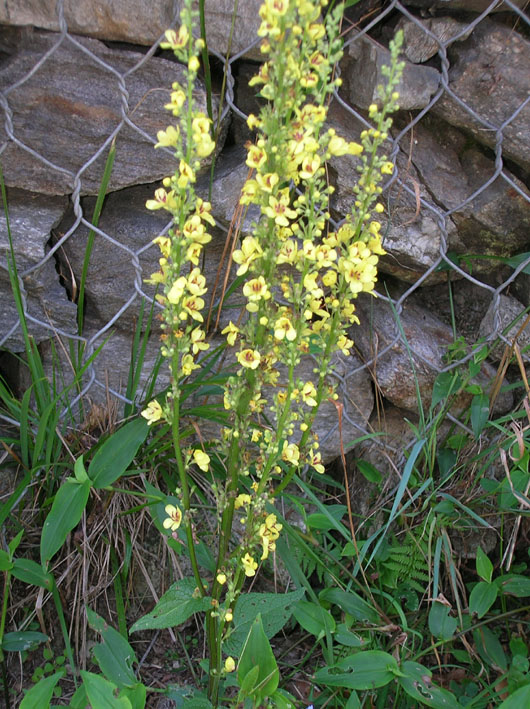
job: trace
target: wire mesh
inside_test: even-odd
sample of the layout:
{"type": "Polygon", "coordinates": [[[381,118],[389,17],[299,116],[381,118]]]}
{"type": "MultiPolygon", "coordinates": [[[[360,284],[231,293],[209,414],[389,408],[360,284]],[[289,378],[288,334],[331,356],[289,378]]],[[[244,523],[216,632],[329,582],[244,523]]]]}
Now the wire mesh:
{"type": "MultiPolygon", "coordinates": [[[[57,21],[59,29],[53,44],[23,76],[0,92],[0,101],[4,115],[5,140],[0,148],[3,161],[8,146],[15,145],[36,161],[41,168],[66,179],[73,217],[69,229],[51,242],[46,254],[35,263],[19,270],[19,281],[29,328],[47,332],[50,338],[70,338],[84,344],[84,359],[89,359],[114,328],[130,331],[130,320],[126,314],[142,300],[152,303],[152,293],[145,291],[144,280],[149,274],[142,265],[142,258],[153,248],[151,241],[155,234],[138,247],[132,248],[114,234],[94,226],[82,203],[89,168],[108,153],[109,148],[127,128],[134,132],[138,140],[153,147],[157,139],[137,124],[127,85],[127,79],[144,68],[148,69],[158,48],[161,37],[129,68],[122,70],[94,53],[84,41],[69,30],[64,15],[63,1],[57,3],[57,21]],[[15,91],[24,89],[28,82],[53,56],[62,45],[69,45],[79,52],[80,60],[94,63],[105,73],[119,100],[119,120],[93,153],[75,170],[54,161],[21,138],[13,117],[11,101],[15,91]],[[26,297],[25,283],[28,276],[41,271],[47,262],[53,263],[69,240],[72,244],[83,228],[92,230],[117,253],[116,260],[130,268],[131,282],[122,286],[131,293],[117,310],[88,335],[62,328],[32,310],[26,297]]],[[[478,31],[482,23],[500,8],[497,0],[485,4],[482,12],[466,13],[459,30],[450,37],[442,38],[430,30],[427,22],[428,12],[421,13],[414,3],[398,2],[364,3],[367,10],[362,23],[346,28],[345,53],[352,52],[366,38],[379,31],[382,23],[391,15],[414,24],[436,48],[435,57],[439,73],[439,85],[426,104],[420,110],[410,111],[391,136],[390,159],[397,161],[394,173],[385,186],[383,196],[397,193],[408,197],[417,207],[418,216],[428,215],[436,226],[439,249],[436,257],[413,281],[406,284],[398,295],[392,297],[381,289],[378,294],[381,301],[391,303],[398,318],[407,301],[445,268],[450,270],[453,278],[462,279],[483,290],[494,306],[493,325],[484,338],[490,344],[498,338],[508,346],[511,338],[502,332],[501,298],[530,264],[530,258],[519,262],[499,281],[467,268],[452,255],[450,231],[453,216],[472,206],[496,180],[501,179],[525,202],[529,202],[528,193],[506,168],[507,136],[512,125],[528,110],[529,96],[520,101],[500,122],[495,122],[466,103],[452,87],[450,53],[454,44],[478,31]],[[458,105],[463,117],[461,124],[471,121],[490,134],[489,142],[494,170],[466,198],[448,208],[422,194],[409,179],[399,157],[403,140],[413,140],[416,128],[448,98],[458,105]]],[[[247,114],[236,98],[240,63],[248,48],[227,58],[215,55],[226,74],[226,92],[224,105],[220,109],[223,121],[232,116],[246,119],[247,114]]],[[[397,328],[395,337],[371,359],[337,378],[339,390],[346,393],[349,380],[361,371],[369,370],[399,343],[408,346],[402,329],[397,328]]],[[[95,366],[91,365],[81,391],[72,402],[96,391],[108,393],[121,401],[128,401],[121,390],[111,387],[95,366]]],[[[352,105],[345,92],[341,89],[334,92],[334,103],[343,109],[352,121],[365,126],[370,125],[364,112],[352,105]]],[[[465,364],[482,345],[478,344],[457,360],[439,367],[419,352],[413,353],[426,367],[439,373],[465,364]]],[[[505,0],[503,8],[509,14],[512,26],[528,31],[530,23],[520,4],[505,0]]],[[[1,323],[0,347],[9,348],[21,326],[16,316],[11,322],[1,323]]],[[[369,432],[368,422],[361,426],[345,396],[344,418],[362,435],[369,432]]],[[[169,227],[168,222],[158,233],[166,233],[169,227]]],[[[53,143],[54,135],[51,129],[48,141],[53,143]]],[[[125,351],[122,356],[127,359],[131,353],[125,351]]]]}

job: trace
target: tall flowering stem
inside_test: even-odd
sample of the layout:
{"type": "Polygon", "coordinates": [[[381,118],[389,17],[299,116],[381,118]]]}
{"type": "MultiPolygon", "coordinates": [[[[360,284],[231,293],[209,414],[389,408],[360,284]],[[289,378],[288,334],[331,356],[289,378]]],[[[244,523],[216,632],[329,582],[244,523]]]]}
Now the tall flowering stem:
{"type": "Polygon", "coordinates": [[[188,66],[186,87],[174,84],[168,108],[181,122],[158,134],[158,145],[173,148],[179,168],[147,204],[149,209],[167,209],[175,220],[168,236],[156,239],[161,252],[160,270],[149,279],[161,286],[160,302],[164,305],[162,353],[169,359],[172,387],[165,404],[152,401],[142,414],[152,423],[162,419],[171,423],[183,512],[168,504],[166,527],[175,531],[182,517],[199,594],[212,596],[206,622],[210,668],[209,695],[214,707],[218,703],[220,679],[236,665],[231,657],[222,662],[223,641],[230,633],[233,614],[244,583],[274,551],[282,527],[273,511],[274,499],[304,465],[324,473],[318,440],[312,425],[322,400],[338,397],[327,379],[335,352],[349,356],[353,343],[348,334],[357,321],[354,300],[360,292],[373,292],[377,278],[377,261],[383,251],[377,214],[382,212],[380,182],[395,167],[381,151],[390,125],[388,114],[398,106],[395,86],[399,80],[398,41],[392,45],[386,87],[381,89],[381,101],[368,109],[375,127],[362,133],[359,143],[347,141],[326,124],[329,99],[341,80],[333,78],[333,68],[342,55],[339,33],[342,5],[326,12],[327,0],[265,0],[260,10],[263,63],[251,83],[266,102],[259,115],[249,115],[248,124],[257,138],[247,145],[246,165],[253,170],[242,191],[240,203],[258,206],[261,216],[233,254],[238,276],[244,276],[245,316],[237,326],[231,322],[223,331],[239,369],[224,385],[224,405],[229,419],[213,449],[227,472],[224,484],[211,485],[217,500],[219,535],[215,573],[210,590],[200,576],[194,546],[188,471],[193,464],[208,472],[211,458],[204,450],[181,450],[179,400],[182,383],[198,366],[197,359],[208,347],[202,313],[206,283],[198,265],[202,249],[210,240],[211,206],[195,196],[194,185],[199,162],[213,151],[210,120],[194,106],[192,91],[203,43],[193,39],[191,0],[185,0],[180,29],[166,33],[168,47],[188,66]],[[333,188],[327,184],[325,164],[331,157],[351,155],[359,160],[360,179],[353,189],[355,198],[352,212],[335,232],[329,229],[329,203],[333,188]],[[312,378],[299,375],[301,359],[310,352],[316,358],[312,378]],[[244,529],[237,545],[232,544],[234,516],[244,529]]]}

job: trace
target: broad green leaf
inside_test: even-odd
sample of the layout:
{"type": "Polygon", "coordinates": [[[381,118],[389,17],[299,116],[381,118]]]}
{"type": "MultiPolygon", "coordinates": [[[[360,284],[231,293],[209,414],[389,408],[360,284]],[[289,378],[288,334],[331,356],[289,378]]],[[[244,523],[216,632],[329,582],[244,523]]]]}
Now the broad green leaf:
{"type": "Polygon", "coordinates": [[[357,620],[373,623],[378,623],[380,619],[376,610],[360,596],[356,593],[352,591],[346,591],[336,588],[328,588],[319,593],[319,600],[326,601],[335,604],[343,611],[349,614],[357,620]]]}
{"type": "Polygon", "coordinates": [[[530,578],[520,575],[511,574],[499,577],[495,581],[502,593],[507,593],[519,598],[527,597],[530,596],[530,578]]]}
{"type": "Polygon", "coordinates": [[[42,587],[51,590],[53,585],[53,578],[51,574],[44,571],[41,566],[32,560],[23,558],[19,558],[14,560],[12,571],[12,575],[16,578],[26,583],[42,587]]]}
{"type": "Polygon", "coordinates": [[[457,709],[460,705],[452,693],[433,684],[431,680],[432,674],[429,669],[413,661],[405,661],[401,666],[402,676],[398,678],[399,683],[408,695],[418,702],[423,706],[431,707],[434,709],[457,709]]]}
{"type": "Polygon", "coordinates": [[[433,387],[431,402],[431,410],[439,403],[445,400],[459,389],[462,383],[461,377],[457,372],[451,371],[447,371],[439,374],[436,378],[433,387]]]}
{"type": "Polygon", "coordinates": [[[89,478],[84,465],[83,454],[78,458],[77,458],[74,464],[74,474],[77,481],[82,484],[89,480],[89,478]]]}
{"type": "Polygon", "coordinates": [[[261,700],[267,698],[276,691],[279,683],[279,670],[268,639],[264,631],[259,613],[252,625],[241,654],[237,671],[240,684],[253,668],[258,668],[258,673],[255,679],[252,689],[247,689],[248,694],[259,707],[261,700]]]}
{"type": "Polygon", "coordinates": [[[131,627],[130,633],[148,629],[163,629],[177,626],[184,622],[195,613],[208,610],[211,606],[211,597],[195,597],[196,584],[194,578],[184,578],[173,584],[162,597],[151,612],[141,618],[131,627]]]}
{"type": "Polygon", "coordinates": [[[344,505],[325,505],[325,512],[314,513],[307,516],[307,525],[312,528],[327,531],[336,528],[337,524],[342,520],[347,511],[347,507],[344,505]]]}
{"type": "Polygon", "coordinates": [[[69,709],[86,709],[88,704],[88,700],[85,685],[80,685],[70,700],[69,709]]]}
{"type": "Polygon", "coordinates": [[[348,656],[332,667],[328,667],[318,670],[315,674],[315,681],[320,684],[349,688],[359,690],[367,690],[384,686],[396,678],[399,673],[398,663],[393,656],[383,651],[371,650],[373,651],[360,652],[354,655],[348,656]]]}
{"type": "Polygon", "coordinates": [[[110,682],[99,675],[89,672],[81,670],[81,674],[88,699],[91,705],[92,709],[133,709],[130,700],[126,697],[118,697],[117,692],[118,688],[114,683],[110,682]]]}
{"type": "Polygon", "coordinates": [[[4,651],[19,652],[30,650],[34,650],[38,645],[48,640],[48,636],[42,633],[34,631],[17,631],[4,634],[1,646],[4,651]]]}
{"type": "Polygon", "coordinates": [[[345,624],[341,623],[337,627],[336,633],[333,635],[335,642],[345,646],[350,647],[360,648],[364,643],[361,637],[349,630],[345,624]]]}
{"type": "Polygon", "coordinates": [[[90,480],[80,485],[74,478],[68,478],[59,489],[56,494],[50,511],[45,520],[42,531],[40,548],[41,562],[44,568],[64,543],[67,536],[80,521],[86,506],[90,491],[90,480]]]}
{"type": "Polygon", "coordinates": [[[478,546],[476,554],[476,566],[477,574],[486,582],[490,583],[492,579],[493,567],[492,563],[488,557],[481,548],[482,547],[478,546]]]}
{"type": "Polygon", "coordinates": [[[6,571],[10,570],[13,566],[13,562],[11,561],[11,557],[5,550],[1,549],[0,552],[0,571],[6,571]]]}
{"type": "Polygon", "coordinates": [[[449,615],[450,609],[445,605],[435,600],[430,610],[428,619],[429,629],[433,636],[441,640],[449,640],[454,634],[457,627],[457,619],[452,617],[449,615]]]}
{"type": "Polygon", "coordinates": [[[212,709],[212,705],[206,696],[206,694],[196,689],[195,687],[187,686],[182,687],[170,686],[167,691],[167,697],[175,702],[176,705],[176,709],[212,709]]]}
{"type": "Polygon", "coordinates": [[[506,671],[508,665],[505,653],[497,636],[486,626],[482,626],[473,630],[473,637],[477,651],[485,663],[497,670],[506,671]]]}
{"type": "Polygon", "coordinates": [[[99,489],[109,486],[124,474],[137,452],[140,446],[145,440],[149,430],[147,422],[144,418],[138,417],[120,428],[107,439],[97,451],[88,468],[88,474],[95,488],[99,489]]]}
{"type": "Polygon", "coordinates": [[[233,622],[233,631],[223,644],[223,651],[235,657],[239,657],[253,622],[259,613],[261,617],[264,631],[269,640],[280,631],[291,617],[293,604],[300,600],[305,593],[304,589],[300,589],[285,594],[263,593],[252,593],[242,594],[237,604],[233,622]]]}
{"type": "Polygon", "coordinates": [[[367,461],[360,459],[354,461],[356,466],[367,481],[377,484],[381,483],[382,479],[382,476],[379,470],[373,465],[367,461]]]}
{"type": "Polygon", "coordinates": [[[528,684],[518,689],[500,705],[498,709],[521,709],[530,706],[530,684],[528,684]]]}
{"type": "Polygon", "coordinates": [[[49,707],[53,691],[59,680],[64,674],[64,670],[61,670],[48,677],[43,678],[33,687],[27,691],[19,706],[19,709],[44,709],[49,707]]]}
{"type": "Polygon", "coordinates": [[[473,432],[476,438],[478,438],[482,432],[489,418],[489,397],[485,394],[481,393],[473,397],[471,404],[471,424],[473,432]]]}
{"type": "Polygon", "coordinates": [[[144,709],[146,704],[146,694],[147,694],[145,685],[138,683],[135,686],[122,688],[119,694],[119,697],[125,697],[130,701],[132,709],[144,709]]]}
{"type": "Polygon", "coordinates": [[[138,682],[131,665],[137,661],[134,652],[125,638],[115,629],[107,625],[103,619],[87,607],[87,616],[90,625],[102,635],[102,643],[97,644],[93,650],[94,656],[103,674],[120,688],[135,686],[138,682]]]}
{"type": "Polygon", "coordinates": [[[498,589],[495,584],[482,581],[475,585],[469,597],[469,611],[477,615],[479,619],[483,617],[491,607],[497,598],[498,593],[498,589]]]}
{"type": "Polygon", "coordinates": [[[319,639],[324,636],[327,632],[330,633],[334,632],[336,625],[333,616],[321,606],[313,602],[301,600],[293,606],[293,615],[302,628],[319,639]]]}

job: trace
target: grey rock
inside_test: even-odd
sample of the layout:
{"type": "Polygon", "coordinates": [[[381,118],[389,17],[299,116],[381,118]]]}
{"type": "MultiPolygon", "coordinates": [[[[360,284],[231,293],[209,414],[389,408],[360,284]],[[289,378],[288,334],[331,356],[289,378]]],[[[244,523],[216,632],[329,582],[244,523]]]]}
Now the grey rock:
{"type": "MultiPolygon", "coordinates": [[[[150,45],[157,41],[165,30],[176,25],[180,3],[176,0],[154,0],[148,3],[143,0],[106,0],[102,2],[94,0],[64,0],[64,19],[70,32],[102,39],[142,45],[150,45]]],[[[0,6],[0,23],[8,25],[28,25],[55,31],[60,29],[56,0],[5,0],[0,6]]],[[[208,44],[210,48],[223,55],[227,52],[234,4],[233,0],[205,0],[205,18],[208,44]]],[[[261,0],[246,0],[239,4],[235,20],[235,27],[231,50],[232,55],[241,52],[256,39],[256,32],[261,21],[258,14],[261,0]]],[[[250,56],[260,59],[259,46],[251,51],[250,56]]],[[[198,0],[194,4],[198,10],[198,0]]]]}
{"type": "MultiPolygon", "coordinates": [[[[530,225],[530,193],[523,183],[505,168],[503,172],[516,187],[516,189],[500,175],[484,189],[475,195],[495,172],[495,164],[475,146],[466,146],[466,136],[436,120],[426,119],[413,128],[414,143],[410,151],[410,157],[421,181],[438,205],[451,212],[451,218],[457,229],[450,234],[448,242],[449,249],[460,254],[474,254],[504,257],[509,256],[521,249],[527,244],[530,225]]],[[[473,273],[483,273],[498,268],[498,262],[479,258],[473,262],[473,273]]],[[[408,134],[402,141],[403,151],[409,150],[410,140],[408,134]]]]}
{"type": "MultiPolygon", "coordinates": [[[[51,236],[51,230],[58,225],[67,208],[67,200],[63,197],[47,197],[10,188],[8,192],[9,219],[17,268],[22,278],[23,296],[26,301],[29,331],[37,343],[54,335],[55,330],[59,330],[76,333],[76,306],[68,300],[66,290],[60,285],[55,260],[52,256],[34,271],[23,274],[39,264],[46,256],[49,250],[47,246],[51,236]]],[[[0,213],[0,346],[16,352],[24,351],[24,342],[20,326],[10,335],[10,330],[19,320],[11,288],[7,263],[9,246],[5,215],[2,209],[0,213]]]]}
{"type": "MultiPolygon", "coordinates": [[[[373,103],[378,103],[378,86],[385,83],[385,78],[381,72],[382,66],[390,64],[390,51],[366,35],[360,35],[352,40],[342,61],[342,75],[349,89],[349,97],[351,104],[365,110],[373,103]]],[[[439,87],[440,76],[437,70],[431,67],[417,65],[406,61],[402,79],[396,90],[400,93],[399,103],[402,110],[420,109],[426,107],[439,87]]]]}
{"type": "MultiPolygon", "coordinates": [[[[63,40],[34,74],[27,76],[45,52],[51,50],[59,40],[59,35],[40,32],[29,33],[17,52],[0,67],[0,88],[4,91],[12,114],[13,132],[17,139],[57,167],[52,167],[9,140],[3,154],[5,184],[48,194],[67,194],[74,190],[74,175],[78,174],[81,181],[81,194],[98,194],[109,145],[92,164],[88,164],[117,128],[121,126],[116,141],[116,155],[109,186],[110,191],[157,180],[175,171],[175,158],[168,149],[153,150],[157,132],[176,120],[163,107],[168,102],[172,81],[182,81],[184,75],[182,66],[166,59],[151,57],[135,68],[145,58],[141,53],[119,49],[110,49],[97,40],[81,38],[75,40],[90,56],[68,39],[63,40]],[[17,81],[24,81],[18,87],[12,88],[17,81]],[[106,64],[108,68],[96,63],[96,59],[106,64]],[[121,122],[125,117],[133,126],[121,122]]],[[[195,92],[195,99],[200,109],[206,111],[206,93],[198,81],[195,92]]],[[[0,132],[0,142],[7,139],[3,123],[0,132]]]]}
{"type": "MultiPolygon", "coordinates": [[[[481,13],[488,9],[491,4],[491,0],[408,0],[403,4],[424,8],[432,11],[438,9],[459,10],[477,13],[481,13]]],[[[508,12],[513,10],[508,4],[499,0],[498,4],[490,12],[508,12]]],[[[527,6],[527,0],[511,0],[511,4],[522,10],[527,6]]]]}
{"type": "MultiPolygon", "coordinates": [[[[445,367],[444,356],[454,340],[451,328],[410,297],[405,302],[400,316],[400,328],[396,321],[396,316],[389,304],[379,301],[373,304],[366,298],[359,298],[357,308],[361,324],[352,330],[352,335],[364,361],[372,361],[371,368],[380,393],[397,407],[417,413],[419,409],[416,387],[416,381],[423,404],[430,402],[434,383],[439,371],[445,367]],[[406,338],[406,345],[401,330],[406,338]]],[[[487,390],[495,376],[495,369],[486,362],[475,381],[487,390]]],[[[464,391],[456,397],[452,410],[455,415],[462,411],[470,404],[471,396],[464,391]]],[[[497,398],[497,412],[508,411],[514,400],[509,392],[497,398]]]]}
{"type": "Polygon", "coordinates": [[[436,17],[427,19],[414,21],[404,18],[398,23],[397,29],[402,29],[404,34],[403,52],[409,61],[416,63],[424,63],[439,52],[441,44],[447,46],[453,41],[461,41],[467,38],[471,31],[466,24],[449,17],[436,17]]]}
{"type": "Polygon", "coordinates": [[[516,342],[520,349],[527,358],[530,344],[530,326],[527,319],[528,311],[521,302],[510,296],[501,295],[498,301],[492,300],[489,308],[480,325],[480,335],[490,341],[494,341],[495,336],[503,335],[505,339],[494,345],[490,353],[489,357],[495,361],[501,360],[507,347],[516,342]]]}
{"type": "Polygon", "coordinates": [[[530,93],[530,42],[510,27],[485,19],[475,28],[467,41],[452,45],[450,53],[449,87],[463,104],[456,101],[446,92],[431,110],[454,126],[460,127],[471,133],[476,140],[492,148],[496,145],[496,132],[502,127],[503,140],[502,145],[503,156],[512,160],[525,169],[530,169],[530,103],[518,112],[530,93]],[[478,116],[478,119],[467,110],[466,106],[478,116]]]}
{"type": "MultiPolygon", "coordinates": [[[[156,236],[164,232],[170,221],[170,214],[161,211],[151,212],[146,209],[145,202],[153,196],[153,185],[141,185],[110,194],[107,199],[99,221],[99,228],[106,236],[96,233],[87,275],[86,291],[86,313],[103,325],[119,314],[117,328],[130,329],[137,322],[142,296],[153,297],[154,287],[142,281],[159,269],[158,261],[160,257],[159,248],[151,243],[156,236]],[[135,299],[124,312],[119,313],[131,298],[135,299]]],[[[78,282],[82,271],[89,229],[82,223],[70,238],[64,243],[62,257],[72,270],[78,282]]],[[[213,239],[205,248],[205,262],[203,270],[210,288],[216,279],[227,236],[221,230],[211,229],[213,239]]],[[[86,198],[81,201],[84,213],[89,216],[93,211],[95,198],[86,198]]],[[[73,223],[74,218],[71,212],[59,227],[65,233],[73,223]]]]}

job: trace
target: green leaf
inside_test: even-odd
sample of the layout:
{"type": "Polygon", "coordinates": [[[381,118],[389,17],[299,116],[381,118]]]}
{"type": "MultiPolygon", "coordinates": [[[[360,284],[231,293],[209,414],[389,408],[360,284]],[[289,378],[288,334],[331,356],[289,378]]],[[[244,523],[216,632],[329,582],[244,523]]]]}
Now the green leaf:
{"type": "Polygon", "coordinates": [[[19,558],[14,560],[12,575],[16,578],[26,583],[42,587],[51,591],[53,584],[53,578],[51,574],[44,571],[41,566],[32,560],[23,558],[19,558]]]}
{"type": "Polygon", "coordinates": [[[359,621],[364,621],[377,624],[380,620],[379,615],[375,609],[355,592],[351,591],[346,591],[336,588],[327,588],[320,592],[319,597],[320,601],[326,601],[335,604],[343,611],[349,614],[359,621]]]}
{"type": "Polygon", "coordinates": [[[146,694],[147,694],[145,685],[138,683],[134,687],[123,687],[119,693],[119,697],[124,697],[128,699],[131,704],[132,709],[144,709],[146,704],[146,694]]]}
{"type": "Polygon", "coordinates": [[[498,593],[498,589],[495,584],[482,581],[475,585],[469,597],[469,611],[477,615],[479,619],[483,617],[491,607],[497,598],[498,593]]]}
{"type": "Polygon", "coordinates": [[[116,481],[127,469],[137,452],[140,446],[146,439],[149,429],[147,422],[144,418],[138,417],[120,428],[107,439],[97,451],[88,468],[88,474],[93,484],[96,489],[107,487],[116,481]]]}
{"type": "Polygon", "coordinates": [[[80,484],[73,478],[68,478],[59,489],[56,494],[50,511],[45,520],[42,531],[40,548],[41,562],[44,568],[64,543],[68,534],[79,523],[86,506],[90,491],[90,481],[80,484]]]}
{"type": "Polygon", "coordinates": [[[204,693],[191,686],[177,687],[170,686],[167,691],[167,697],[176,702],[176,709],[212,709],[212,705],[204,693]]]}
{"type": "Polygon", "coordinates": [[[517,690],[500,705],[498,709],[521,709],[526,706],[530,706],[530,683],[517,690]]]}
{"type": "Polygon", "coordinates": [[[103,674],[120,688],[136,686],[138,681],[132,669],[132,663],[137,661],[134,652],[125,638],[112,627],[107,625],[103,619],[87,607],[87,616],[89,624],[102,635],[102,643],[96,645],[93,650],[94,656],[103,674]]]}
{"type": "Polygon", "coordinates": [[[0,571],[7,571],[13,568],[13,563],[11,560],[11,555],[6,552],[5,550],[1,549],[0,552],[0,571]]]}
{"type": "Polygon", "coordinates": [[[262,700],[268,697],[276,691],[279,683],[279,672],[273,652],[264,630],[260,613],[253,622],[243,648],[238,665],[238,679],[241,685],[244,678],[257,667],[259,671],[254,679],[253,687],[246,690],[246,694],[252,698],[256,705],[260,705],[262,700]]]}
{"type": "Polygon", "coordinates": [[[48,636],[42,633],[33,631],[18,631],[6,633],[4,635],[1,646],[4,651],[16,652],[20,652],[28,650],[33,650],[40,644],[48,640],[48,636]]]}
{"type": "Polygon", "coordinates": [[[367,461],[360,459],[356,459],[354,463],[366,480],[372,483],[380,484],[382,480],[382,476],[379,470],[373,465],[367,461]]]}
{"type": "Polygon", "coordinates": [[[77,458],[74,464],[74,474],[77,481],[82,484],[89,480],[89,478],[84,465],[83,454],[78,458],[77,458]]]}
{"type": "Polygon", "coordinates": [[[500,592],[510,594],[516,597],[521,598],[530,596],[530,578],[521,575],[509,574],[497,578],[494,582],[498,585],[500,592]]]}
{"type": "Polygon", "coordinates": [[[485,663],[497,670],[504,672],[507,670],[507,660],[504,651],[500,642],[496,635],[486,626],[482,626],[473,630],[473,637],[477,651],[485,663]]]}
{"type": "Polygon", "coordinates": [[[341,623],[337,627],[336,633],[334,635],[334,640],[338,643],[345,646],[359,648],[363,646],[364,642],[361,637],[349,630],[345,624],[341,623]]]}
{"type": "Polygon", "coordinates": [[[260,613],[265,635],[270,639],[282,629],[292,615],[292,606],[304,596],[305,590],[302,588],[295,591],[283,594],[265,593],[250,593],[244,594],[239,598],[233,620],[233,631],[223,644],[223,649],[226,653],[235,657],[239,657],[253,621],[260,613]]]}
{"type": "Polygon", "coordinates": [[[126,697],[116,697],[118,688],[115,684],[98,675],[82,670],[81,674],[88,699],[91,705],[92,709],[133,709],[130,700],[126,697]]]}
{"type": "Polygon", "coordinates": [[[311,514],[307,516],[307,525],[312,528],[327,531],[336,528],[347,511],[347,507],[343,505],[325,505],[325,513],[320,512],[311,514]]]}
{"type": "Polygon", "coordinates": [[[399,673],[398,664],[393,656],[383,651],[373,650],[358,653],[345,658],[334,666],[321,669],[315,673],[315,681],[319,684],[349,688],[359,690],[367,690],[384,686],[396,678],[399,673]]]}
{"type": "Polygon", "coordinates": [[[457,627],[457,619],[450,616],[449,614],[450,610],[449,607],[435,600],[429,613],[429,620],[428,618],[429,629],[433,636],[441,640],[449,640],[454,634],[457,627]]]}
{"type": "Polygon", "coordinates": [[[432,674],[429,669],[413,661],[404,661],[401,666],[402,676],[398,678],[399,683],[407,694],[422,705],[439,709],[457,709],[460,705],[452,693],[433,684],[431,680],[432,674]]]}
{"type": "Polygon", "coordinates": [[[194,578],[185,578],[174,583],[162,597],[151,612],[141,618],[131,627],[130,633],[148,629],[163,629],[177,626],[184,622],[194,613],[208,610],[211,605],[211,597],[194,597],[196,585],[194,578]]]}
{"type": "Polygon", "coordinates": [[[482,547],[478,546],[476,554],[476,566],[477,574],[486,582],[490,583],[492,579],[493,567],[492,563],[488,557],[481,548],[482,547]]]}
{"type": "Polygon", "coordinates": [[[293,606],[293,615],[302,628],[319,639],[327,633],[334,632],[336,625],[333,616],[321,606],[313,602],[301,600],[293,606]]]}
{"type": "Polygon", "coordinates": [[[473,397],[471,404],[471,424],[473,432],[476,438],[478,438],[482,432],[489,418],[489,397],[485,394],[481,393],[473,397]]]}
{"type": "Polygon", "coordinates": [[[33,687],[27,691],[19,706],[19,709],[44,709],[49,706],[53,693],[55,687],[60,679],[64,674],[64,670],[61,670],[48,677],[42,679],[33,687]]]}

